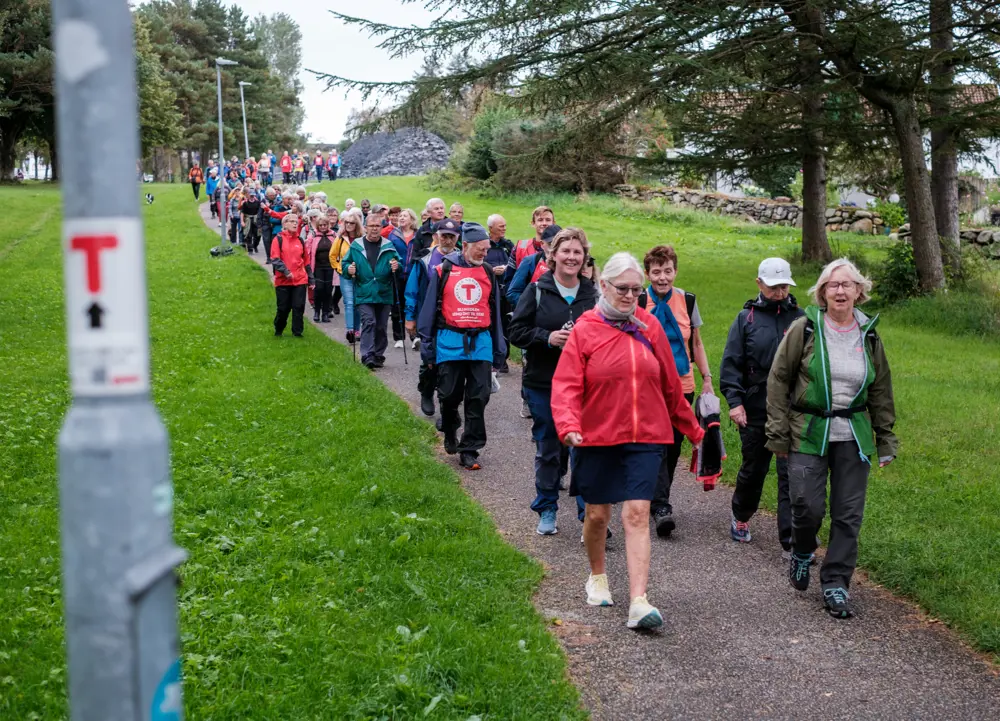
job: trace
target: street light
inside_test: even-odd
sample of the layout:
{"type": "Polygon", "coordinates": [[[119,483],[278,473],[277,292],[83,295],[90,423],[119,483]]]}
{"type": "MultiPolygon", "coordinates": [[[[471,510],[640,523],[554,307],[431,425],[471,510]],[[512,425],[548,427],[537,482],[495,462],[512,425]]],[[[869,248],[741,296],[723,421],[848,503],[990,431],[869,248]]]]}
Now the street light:
{"type": "Polygon", "coordinates": [[[241,81],[239,83],[240,88],[244,135],[245,139],[245,158],[250,158],[248,137],[247,130],[246,114],[245,110],[244,87],[253,85],[251,82],[241,81]]]}
{"type": "MultiPolygon", "coordinates": [[[[222,195],[225,196],[226,178],[223,171],[224,156],[223,147],[222,95],[221,90],[221,66],[238,66],[238,62],[218,57],[215,62],[217,73],[218,124],[218,171],[220,175],[220,181],[224,189],[222,195]]],[[[220,234],[220,254],[228,249],[225,241],[228,228],[226,214],[228,207],[228,202],[220,202],[219,214],[221,223],[220,234]]]]}

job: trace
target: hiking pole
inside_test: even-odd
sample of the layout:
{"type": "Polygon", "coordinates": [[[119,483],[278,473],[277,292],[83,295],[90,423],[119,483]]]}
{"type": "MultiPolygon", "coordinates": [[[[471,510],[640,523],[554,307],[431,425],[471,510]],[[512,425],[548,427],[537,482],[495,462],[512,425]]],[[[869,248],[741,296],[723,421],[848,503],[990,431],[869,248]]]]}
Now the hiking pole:
{"type": "Polygon", "coordinates": [[[408,360],[406,347],[405,318],[404,306],[398,290],[397,277],[397,271],[393,270],[392,275],[393,294],[394,302],[397,306],[399,315],[399,322],[403,337],[403,345],[404,365],[408,365],[408,360]]]}

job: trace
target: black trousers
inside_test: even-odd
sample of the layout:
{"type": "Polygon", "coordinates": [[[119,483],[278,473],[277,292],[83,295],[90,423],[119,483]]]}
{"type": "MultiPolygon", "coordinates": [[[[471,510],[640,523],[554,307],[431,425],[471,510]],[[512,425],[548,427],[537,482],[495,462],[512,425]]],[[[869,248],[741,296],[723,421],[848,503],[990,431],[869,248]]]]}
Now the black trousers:
{"type": "Polygon", "coordinates": [[[488,361],[450,361],[437,364],[438,389],[441,407],[442,429],[446,434],[456,432],[461,422],[458,413],[458,406],[464,402],[464,419],[463,432],[458,445],[458,452],[476,452],[485,446],[487,438],[485,423],[485,408],[490,399],[492,364],[488,361]]]}
{"type": "Polygon", "coordinates": [[[231,243],[234,244],[241,242],[239,235],[240,226],[239,225],[239,216],[234,214],[229,217],[229,238],[231,243]]]}
{"type": "Polygon", "coordinates": [[[290,172],[283,172],[283,180],[285,185],[287,185],[291,183],[291,179],[292,173],[290,172]]]}
{"type": "Polygon", "coordinates": [[[336,309],[336,313],[339,314],[339,303],[343,296],[342,297],[341,285],[337,285],[333,287],[332,300],[332,307],[336,309]]]}
{"type": "Polygon", "coordinates": [[[248,251],[257,249],[260,243],[260,235],[258,231],[256,216],[247,216],[247,221],[244,227],[244,244],[248,251]]]}
{"type": "Polygon", "coordinates": [[[281,334],[286,328],[289,311],[292,315],[292,331],[294,336],[301,336],[304,328],[303,316],[306,302],[307,284],[291,286],[275,286],[277,310],[274,322],[275,334],[281,334]]]}
{"type": "Polygon", "coordinates": [[[437,366],[429,366],[425,363],[421,363],[418,373],[418,390],[422,396],[427,396],[432,397],[437,387],[437,366]]]}
{"type": "Polygon", "coordinates": [[[333,287],[332,283],[334,271],[332,267],[318,268],[314,271],[315,284],[314,295],[314,309],[319,312],[324,316],[328,316],[331,312],[332,291],[333,287]]]}
{"type": "MultiPolygon", "coordinates": [[[[738,521],[747,522],[758,510],[763,487],[770,468],[773,453],[766,448],[766,438],[765,427],[761,425],[749,425],[739,429],[742,449],[742,462],[736,478],[736,486],[732,499],[732,513],[738,521]]],[[[780,542],[785,549],[791,548],[792,538],[792,520],[787,459],[777,458],[776,463],[778,482],[778,505],[777,522],[780,542]]]]}
{"type": "MultiPolygon", "coordinates": [[[[662,508],[672,513],[672,507],[670,503],[670,494],[676,468],[679,459],[684,436],[679,430],[674,428],[674,442],[666,446],[666,451],[663,456],[658,473],[656,489],[651,505],[651,513],[662,508]]],[[[689,393],[684,396],[689,403],[693,403],[694,393],[689,393]]]]}
{"type": "Polygon", "coordinates": [[[390,310],[392,326],[392,331],[393,341],[405,340],[404,325],[399,306],[399,299],[403,298],[405,291],[405,283],[403,282],[401,273],[396,273],[396,293],[393,304],[390,310]]]}
{"type": "Polygon", "coordinates": [[[258,228],[265,254],[269,254],[272,237],[272,230],[270,222],[266,220],[262,221],[258,220],[258,228]]]}
{"type": "Polygon", "coordinates": [[[200,194],[201,184],[193,180],[191,183],[195,199],[198,200],[200,199],[200,194]]]}

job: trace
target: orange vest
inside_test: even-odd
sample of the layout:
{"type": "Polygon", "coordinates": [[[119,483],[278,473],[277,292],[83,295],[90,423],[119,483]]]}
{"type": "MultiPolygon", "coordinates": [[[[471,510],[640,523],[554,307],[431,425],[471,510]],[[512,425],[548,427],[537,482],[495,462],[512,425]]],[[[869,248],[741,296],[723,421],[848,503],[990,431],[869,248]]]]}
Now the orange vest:
{"type": "MultiPolygon", "coordinates": [[[[489,328],[491,324],[490,299],[492,281],[484,266],[464,267],[450,264],[450,269],[441,292],[441,317],[445,327],[459,331],[489,328]]],[[[439,265],[436,270],[441,278],[443,272],[443,265],[439,265]]]]}
{"type": "Polygon", "coordinates": [[[540,258],[529,282],[534,284],[545,273],[549,271],[548,263],[542,258],[540,258]]]}

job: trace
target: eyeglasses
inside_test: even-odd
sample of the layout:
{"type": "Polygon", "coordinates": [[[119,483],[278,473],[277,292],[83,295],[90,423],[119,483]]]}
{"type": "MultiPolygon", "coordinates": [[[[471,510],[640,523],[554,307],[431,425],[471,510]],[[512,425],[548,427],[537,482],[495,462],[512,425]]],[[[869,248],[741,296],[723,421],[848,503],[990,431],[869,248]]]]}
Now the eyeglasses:
{"type": "Polygon", "coordinates": [[[619,296],[626,297],[630,294],[638,297],[643,292],[643,288],[640,286],[619,286],[609,282],[608,285],[615,289],[616,292],[619,296]]]}
{"type": "Polygon", "coordinates": [[[854,281],[844,281],[840,282],[829,282],[827,285],[828,288],[836,291],[837,289],[841,288],[846,291],[850,291],[856,288],[857,283],[854,281]]]}

